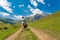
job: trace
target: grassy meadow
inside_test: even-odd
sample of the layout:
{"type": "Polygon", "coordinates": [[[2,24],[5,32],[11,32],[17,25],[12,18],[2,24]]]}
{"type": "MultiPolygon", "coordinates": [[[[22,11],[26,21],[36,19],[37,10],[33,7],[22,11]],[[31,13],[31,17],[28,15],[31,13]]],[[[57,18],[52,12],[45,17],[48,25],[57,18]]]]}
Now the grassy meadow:
{"type": "Polygon", "coordinates": [[[12,24],[6,23],[6,24],[2,22],[0,22],[0,40],[3,40],[10,35],[14,33],[20,28],[20,24],[16,23],[17,24],[12,24]]]}
{"type": "MultiPolygon", "coordinates": [[[[0,22],[0,40],[3,40],[9,36],[14,33],[18,30],[20,29],[21,25],[20,23],[12,24],[6,23],[6,24],[2,22],[0,22]]],[[[18,40],[38,40],[38,38],[33,34],[34,33],[29,30],[31,29],[26,29],[28,30],[23,30],[25,31],[21,32],[17,39],[18,40]]]]}
{"type": "Polygon", "coordinates": [[[50,15],[48,15],[48,16],[41,19],[37,21],[30,24],[28,24],[32,27],[38,28],[40,30],[44,31],[44,32],[49,34],[54,37],[58,40],[60,40],[60,11],[54,13],[50,15]]]}

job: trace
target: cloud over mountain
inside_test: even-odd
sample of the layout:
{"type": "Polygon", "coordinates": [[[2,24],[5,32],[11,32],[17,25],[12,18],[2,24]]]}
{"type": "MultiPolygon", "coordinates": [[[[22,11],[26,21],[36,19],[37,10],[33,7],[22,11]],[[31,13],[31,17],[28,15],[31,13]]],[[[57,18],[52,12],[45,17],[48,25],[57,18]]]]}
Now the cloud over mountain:
{"type": "Polygon", "coordinates": [[[4,12],[0,12],[0,15],[4,16],[2,17],[7,17],[11,15],[9,14],[4,12]]]}
{"type": "Polygon", "coordinates": [[[21,20],[22,16],[23,15],[17,15],[19,16],[15,15],[14,16],[13,15],[14,19],[21,20]]]}
{"type": "Polygon", "coordinates": [[[36,15],[37,14],[42,14],[44,12],[42,11],[41,10],[37,8],[32,8],[29,4],[28,6],[29,10],[33,13],[32,16],[36,15]]]}

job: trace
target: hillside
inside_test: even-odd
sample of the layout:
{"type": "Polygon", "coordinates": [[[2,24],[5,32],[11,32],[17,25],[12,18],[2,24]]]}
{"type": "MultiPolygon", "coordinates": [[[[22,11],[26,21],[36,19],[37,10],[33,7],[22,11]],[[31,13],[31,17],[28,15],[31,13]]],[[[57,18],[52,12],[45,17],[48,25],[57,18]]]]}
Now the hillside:
{"type": "Polygon", "coordinates": [[[54,13],[53,14],[43,18],[37,21],[32,23],[32,24],[29,25],[39,29],[40,30],[44,31],[44,32],[49,34],[54,37],[58,40],[60,40],[60,11],[54,13]]]}
{"type": "Polygon", "coordinates": [[[26,17],[27,23],[30,23],[40,19],[45,17],[51,14],[40,13],[42,14],[37,14],[26,17]]]}
{"type": "MultiPolygon", "coordinates": [[[[1,20],[0,21],[0,40],[3,40],[8,36],[16,32],[21,26],[19,23],[12,24],[8,22],[1,20]]],[[[7,19],[7,21],[8,21],[8,20],[7,19]]],[[[10,21],[10,20],[9,19],[9,21],[10,21]]]]}
{"type": "Polygon", "coordinates": [[[16,23],[16,20],[9,18],[0,17],[0,22],[8,23],[12,24],[16,23]]]}

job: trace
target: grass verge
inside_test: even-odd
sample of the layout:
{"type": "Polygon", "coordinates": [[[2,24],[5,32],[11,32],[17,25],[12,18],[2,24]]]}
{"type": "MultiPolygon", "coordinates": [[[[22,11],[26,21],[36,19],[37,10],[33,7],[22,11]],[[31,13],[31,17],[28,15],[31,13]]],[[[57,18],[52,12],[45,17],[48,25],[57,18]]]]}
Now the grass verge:
{"type": "Polygon", "coordinates": [[[49,34],[51,35],[49,36],[52,36],[56,38],[56,40],[60,40],[60,11],[58,12],[57,12],[53,14],[41,19],[33,23],[29,24],[30,26],[35,27],[49,34]]]}
{"type": "Polygon", "coordinates": [[[38,40],[38,38],[33,34],[34,33],[30,31],[32,30],[28,29],[23,31],[20,33],[20,34],[18,39],[16,40],[38,40]]]}
{"type": "Polygon", "coordinates": [[[17,28],[10,28],[6,30],[0,30],[0,40],[3,40],[10,35],[16,32],[19,28],[20,27],[15,27],[17,28]]]}

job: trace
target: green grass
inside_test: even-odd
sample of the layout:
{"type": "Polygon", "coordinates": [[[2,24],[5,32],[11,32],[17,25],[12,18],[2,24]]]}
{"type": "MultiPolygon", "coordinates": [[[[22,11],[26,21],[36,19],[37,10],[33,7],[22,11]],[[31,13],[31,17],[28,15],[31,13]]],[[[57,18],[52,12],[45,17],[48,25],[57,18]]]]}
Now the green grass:
{"type": "Polygon", "coordinates": [[[49,34],[54,37],[58,40],[60,40],[60,11],[54,13],[53,14],[43,18],[31,24],[29,24],[29,25],[37,28],[49,34]]]}
{"type": "Polygon", "coordinates": [[[7,30],[1,30],[0,33],[0,40],[3,40],[10,35],[16,32],[19,28],[11,28],[7,30]]]}
{"type": "Polygon", "coordinates": [[[0,34],[0,40],[3,40],[10,35],[14,33],[20,28],[20,24],[14,24],[12,25],[8,23],[9,24],[6,24],[2,22],[0,22],[0,29],[1,27],[0,34]],[[9,28],[5,30],[6,29],[3,29],[3,27],[9,28]]]}
{"type": "Polygon", "coordinates": [[[33,34],[34,33],[29,30],[31,29],[28,29],[24,31],[20,33],[20,34],[17,40],[38,40],[38,38],[33,34]]]}

